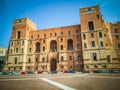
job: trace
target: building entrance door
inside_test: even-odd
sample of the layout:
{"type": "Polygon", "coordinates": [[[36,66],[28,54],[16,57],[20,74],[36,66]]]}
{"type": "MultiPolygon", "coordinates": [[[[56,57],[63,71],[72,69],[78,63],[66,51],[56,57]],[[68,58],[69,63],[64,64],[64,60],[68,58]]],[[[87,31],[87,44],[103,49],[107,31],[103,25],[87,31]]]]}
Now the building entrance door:
{"type": "Polygon", "coordinates": [[[56,71],[57,67],[57,60],[56,59],[52,59],[50,63],[51,67],[50,66],[50,71],[56,71]]]}

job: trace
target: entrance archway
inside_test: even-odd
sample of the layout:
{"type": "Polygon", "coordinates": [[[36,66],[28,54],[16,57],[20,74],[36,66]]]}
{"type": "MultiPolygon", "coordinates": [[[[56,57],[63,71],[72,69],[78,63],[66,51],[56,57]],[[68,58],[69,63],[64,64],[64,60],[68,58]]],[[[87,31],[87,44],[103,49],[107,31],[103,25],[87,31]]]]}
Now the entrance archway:
{"type": "Polygon", "coordinates": [[[57,60],[55,59],[51,59],[50,66],[50,71],[56,71],[57,67],[57,60]]]}

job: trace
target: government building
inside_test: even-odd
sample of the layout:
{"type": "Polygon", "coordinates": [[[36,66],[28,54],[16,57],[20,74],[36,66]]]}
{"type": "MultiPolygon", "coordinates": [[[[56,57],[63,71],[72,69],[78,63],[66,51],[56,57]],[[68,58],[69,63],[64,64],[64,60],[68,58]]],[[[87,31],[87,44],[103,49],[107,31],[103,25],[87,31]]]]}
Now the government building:
{"type": "Polygon", "coordinates": [[[40,30],[36,30],[36,25],[31,21],[27,18],[23,18],[15,20],[14,20],[12,28],[12,33],[8,49],[8,56],[3,70],[6,71],[47,71],[54,71],[73,70],[77,71],[86,70],[91,70],[89,71],[98,70],[120,70],[120,22],[115,23],[117,24],[107,23],[105,22],[100,12],[99,6],[92,6],[90,7],[81,8],[80,11],[80,20],[81,24],[75,25],[52,28],[40,30]]]}

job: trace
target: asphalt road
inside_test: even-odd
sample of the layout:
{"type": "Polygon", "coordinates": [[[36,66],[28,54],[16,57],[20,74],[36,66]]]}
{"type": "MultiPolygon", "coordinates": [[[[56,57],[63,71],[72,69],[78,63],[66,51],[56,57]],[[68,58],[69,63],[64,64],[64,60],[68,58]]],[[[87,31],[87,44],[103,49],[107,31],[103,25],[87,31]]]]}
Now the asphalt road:
{"type": "Polygon", "coordinates": [[[84,74],[80,73],[70,74],[64,74],[60,73],[62,74],[37,74],[27,75],[29,74],[23,75],[0,75],[0,90],[120,90],[120,74],[110,74],[106,73],[96,74],[84,74]]]}

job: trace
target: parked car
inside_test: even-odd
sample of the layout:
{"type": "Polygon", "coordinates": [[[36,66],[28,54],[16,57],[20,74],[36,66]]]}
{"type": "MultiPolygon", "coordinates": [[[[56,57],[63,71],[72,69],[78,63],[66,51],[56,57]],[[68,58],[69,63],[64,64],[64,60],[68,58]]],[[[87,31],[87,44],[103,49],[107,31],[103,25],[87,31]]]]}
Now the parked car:
{"type": "Polygon", "coordinates": [[[104,73],[108,73],[108,70],[102,70],[99,72],[104,73]]]}
{"type": "Polygon", "coordinates": [[[75,73],[75,71],[73,70],[69,70],[69,73],[75,73]]]}
{"type": "Polygon", "coordinates": [[[8,75],[12,75],[15,74],[11,71],[10,71],[6,73],[8,73],[8,75]]]}
{"type": "Polygon", "coordinates": [[[82,73],[90,73],[89,70],[82,70],[82,73]]]}
{"type": "Polygon", "coordinates": [[[2,75],[8,75],[8,72],[2,72],[2,75]]]}
{"type": "Polygon", "coordinates": [[[31,71],[28,71],[27,74],[35,74],[31,71]]]}
{"type": "Polygon", "coordinates": [[[101,71],[99,70],[93,70],[93,73],[101,73],[101,71]]]}
{"type": "Polygon", "coordinates": [[[68,70],[66,70],[62,72],[66,73],[70,73],[69,72],[68,70]]]}
{"type": "Polygon", "coordinates": [[[26,74],[26,72],[22,72],[19,74],[26,74]]]}
{"type": "Polygon", "coordinates": [[[120,71],[118,70],[109,70],[109,73],[120,73],[120,71]]]}
{"type": "Polygon", "coordinates": [[[43,73],[43,71],[39,71],[36,73],[41,74],[43,73]]]}
{"type": "Polygon", "coordinates": [[[12,72],[16,75],[22,74],[19,72],[12,72]]]}

